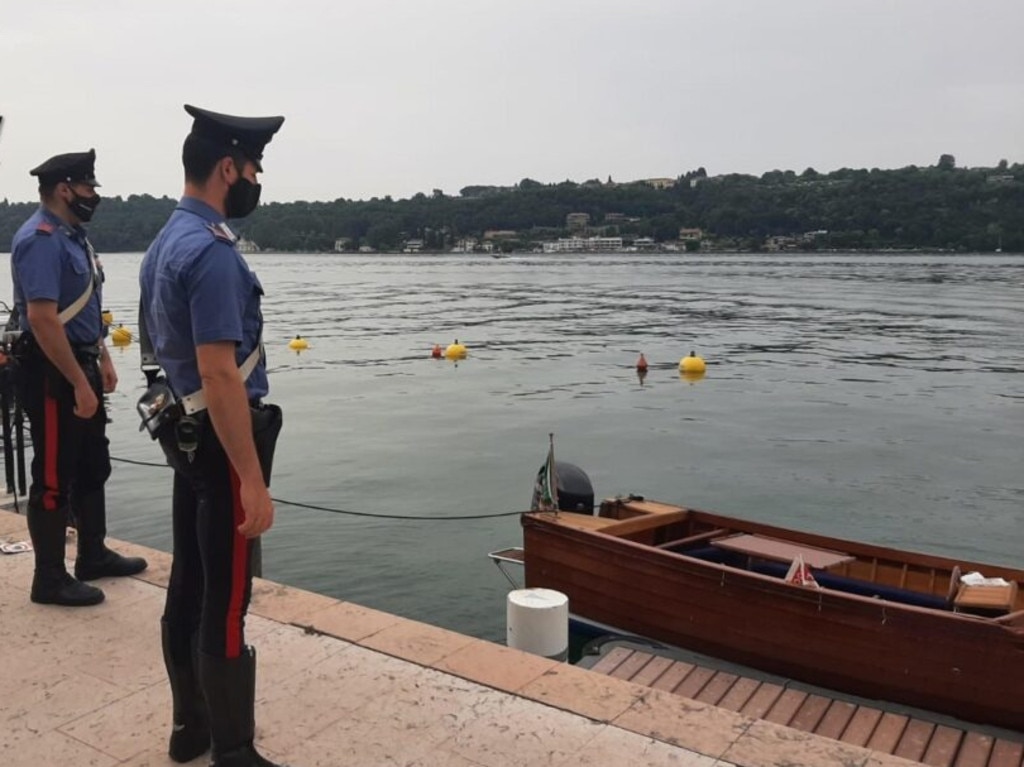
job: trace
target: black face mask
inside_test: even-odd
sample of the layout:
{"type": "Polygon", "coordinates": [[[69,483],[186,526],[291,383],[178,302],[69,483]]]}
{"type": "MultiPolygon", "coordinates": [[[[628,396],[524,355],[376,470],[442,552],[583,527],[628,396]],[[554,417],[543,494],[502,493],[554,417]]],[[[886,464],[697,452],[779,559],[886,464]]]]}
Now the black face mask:
{"type": "Polygon", "coordinates": [[[101,200],[100,196],[97,193],[87,197],[83,197],[74,192],[74,198],[67,204],[71,211],[81,222],[86,223],[90,221],[101,200]]]}
{"type": "Polygon", "coordinates": [[[240,176],[237,182],[229,188],[225,203],[225,210],[226,218],[233,219],[246,217],[257,207],[260,197],[261,185],[253,183],[243,176],[240,176]]]}

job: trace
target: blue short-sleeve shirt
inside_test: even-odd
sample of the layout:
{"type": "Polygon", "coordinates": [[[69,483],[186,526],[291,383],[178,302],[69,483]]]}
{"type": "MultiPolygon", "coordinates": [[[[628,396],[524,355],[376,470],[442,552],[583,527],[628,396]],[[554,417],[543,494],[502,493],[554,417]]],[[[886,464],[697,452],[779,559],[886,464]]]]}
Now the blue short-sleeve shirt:
{"type": "Polygon", "coordinates": [[[55,301],[59,313],[81,297],[92,281],[93,292],[85,306],[63,326],[71,344],[93,344],[106,334],[102,321],[102,276],[83,227],[67,225],[42,205],[16,232],[11,245],[11,266],[15,305],[19,314],[21,331],[32,333],[27,314],[27,303],[38,300],[55,301]]]}
{"type": "MultiPolygon", "coordinates": [[[[165,372],[172,387],[180,398],[201,390],[195,347],[202,344],[227,341],[236,343],[236,364],[241,365],[260,342],[262,327],[261,300],[262,286],[239,252],[222,216],[210,206],[195,198],[184,196],[145,254],[140,271],[140,295],[146,326],[158,362],[165,372]]],[[[261,399],[269,393],[265,362],[262,357],[245,383],[249,399],[261,399]]]]}

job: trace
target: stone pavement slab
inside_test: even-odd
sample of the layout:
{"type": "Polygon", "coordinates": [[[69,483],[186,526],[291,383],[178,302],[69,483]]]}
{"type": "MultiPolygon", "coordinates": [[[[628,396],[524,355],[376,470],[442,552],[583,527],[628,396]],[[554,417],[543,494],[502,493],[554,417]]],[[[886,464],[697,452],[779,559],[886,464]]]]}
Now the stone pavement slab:
{"type": "MultiPolygon", "coordinates": [[[[517,767],[618,767],[634,764],[658,767],[897,764],[867,750],[804,734],[592,672],[346,602],[257,578],[246,629],[247,640],[257,648],[257,743],[267,757],[298,767],[517,767]]],[[[33,554],[0,555],[0,766],[35,767],[39,765],[159,767],[174,765],[165,752],[172,708],[160,651],[159,625],[170,562],[169,554],[112,540],[113,548],[147,557],[151,567],[139,577],[98,581],[108,599],[97,607],[74,609],[33,605],[29,600],[33,554]]],[[[0,510],[0,541],[27,538],[23,517],[0,510]]],[[[74,545],[69,542],[69,566],[73,563],[74,545]]]]}

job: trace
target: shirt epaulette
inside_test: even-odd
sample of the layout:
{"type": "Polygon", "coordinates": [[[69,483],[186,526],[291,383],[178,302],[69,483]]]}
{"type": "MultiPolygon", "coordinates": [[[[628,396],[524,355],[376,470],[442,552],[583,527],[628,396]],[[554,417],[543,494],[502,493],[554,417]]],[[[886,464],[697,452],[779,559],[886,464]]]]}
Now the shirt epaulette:
{"type": "Polygon", "coordinates": [[[46,235],[50,235],[56,230],[56,226],[52,223],[48,221],[41,221],[37,226],[36,231],[37,233],[46,235]]]}
{"type": "Polygon", "coordinates": [[[207,223],[207,229],[218,239],[233,244],[237,241],[237,237],[227,225],[224,221],[216,224],[212,223],[207,223]]]}

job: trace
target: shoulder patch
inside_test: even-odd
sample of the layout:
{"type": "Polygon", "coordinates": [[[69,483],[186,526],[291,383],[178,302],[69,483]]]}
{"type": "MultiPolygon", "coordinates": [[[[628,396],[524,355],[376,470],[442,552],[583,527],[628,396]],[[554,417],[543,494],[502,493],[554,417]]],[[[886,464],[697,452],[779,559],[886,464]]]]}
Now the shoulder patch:
{"type": "Polygon", "coordinates": [[[207,224],[207,229],[218,239],[233,244],[237,241],[237,237],[224,221],[220,223],[216,224],[211,223],[207,224]]]}
{"type": "Polygon", "coordinates": [[[36,229],[37,233],[46,235],[50,235],[56,230],[56,226],[50,222],[44,220],[39,223],[36,229]]]}

